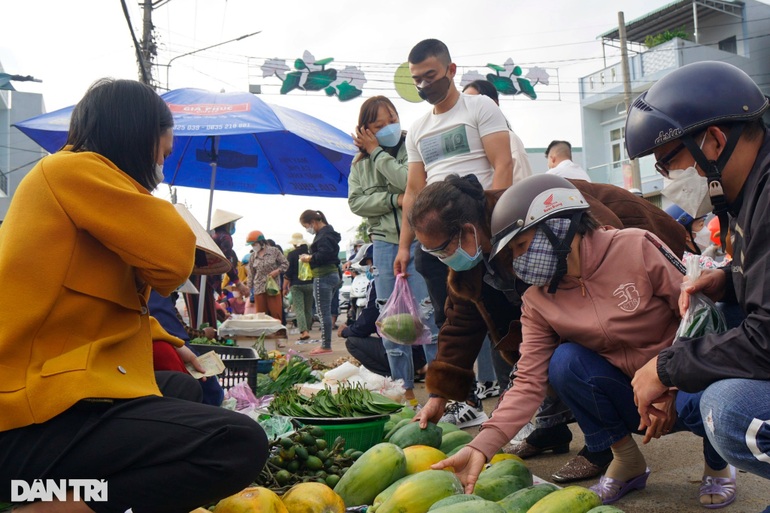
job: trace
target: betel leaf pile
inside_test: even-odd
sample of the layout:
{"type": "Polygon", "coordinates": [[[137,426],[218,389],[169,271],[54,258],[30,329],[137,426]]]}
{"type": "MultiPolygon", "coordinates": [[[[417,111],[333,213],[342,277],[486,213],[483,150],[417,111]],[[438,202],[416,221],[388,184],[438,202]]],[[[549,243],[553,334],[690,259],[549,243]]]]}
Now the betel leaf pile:
{"type": "Polygon", "coordinates": [[[274,398],[269,407],[270,413],[293,417],[316,418],[346,418],[390,414],[402,408],[401,404],[395,402],[378,393],[370,391],[359,384],[352,385],[340,384],[335,394],[328,386],[318,392],[311,397],[307,397],[301,394],[295,389],[290,390],[274,398]]]}

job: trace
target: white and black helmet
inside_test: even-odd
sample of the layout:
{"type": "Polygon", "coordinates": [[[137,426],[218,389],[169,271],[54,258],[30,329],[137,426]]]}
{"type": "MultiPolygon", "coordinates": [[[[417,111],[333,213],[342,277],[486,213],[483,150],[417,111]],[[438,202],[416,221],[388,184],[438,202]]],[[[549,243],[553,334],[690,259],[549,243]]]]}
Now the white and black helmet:
{"type": "Polygon", "coordinates": [[[510,187],[499,199],[491,215],[492,251],[489,258],[493,258],[502,249],[518,234],[548,219],[558,217],[569,217],[569,213],[588,210],[589,205],[578,189],[565,178],[549,174],[542,174],[529,177],[510,187]]]}
{"type": "Polygon", "coordinates": [[[550,282],[548,293],[554,293],[561,279],[567,272],[567,257],[571,251],[571,245],[583,215],[590,206],[576,187],[564,178],[549,174],[542,174],[529,177],[512,186],[502,194],[494,208],[491,219],[492,251],[490,258],[494,258],[515,236],[531,228],[540,227],[552,245],[557,259],[556,271],[550,282]],[[570,218],[570,225],[564,239],[559,239],[544,221],[554,218],[570,218]]]}

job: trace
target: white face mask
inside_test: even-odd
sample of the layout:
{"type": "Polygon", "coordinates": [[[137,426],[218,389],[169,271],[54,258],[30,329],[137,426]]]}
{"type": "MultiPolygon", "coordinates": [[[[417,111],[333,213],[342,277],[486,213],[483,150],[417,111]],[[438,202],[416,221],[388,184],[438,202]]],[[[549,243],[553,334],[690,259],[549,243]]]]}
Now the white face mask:
{"type": "Polygon", "coordinates": [[[706,249],[711,246],[711,233],[707,225],[702,228],[702,229],[694,234],[694,242],[702,251],[706,249]]]}
{"type": "Polygon", "coordinates": [[[309,233],[311,235],[315,235],[315,230],[312,226],[308,226],[306,229],[307,233],[309,233]]]}
{"type": "MultiPolygon", "coordinates": [[[[695,219],[702,217],[711,212],[713,208],[708,191],[708,179],[700,175],[695,167],[696,161],[691,166],[685,169],[675,169],[669,170],[669,178],[664,178],[664,187],[661,192],[667,198],[686,212],[695,219]]],[[[701,150],[706,138],[705,134],[699,146],[701,150]]]]}
{"type": "Polygon", "coordinates": [[[664,178],[664,187],[661,193],[672,202],[680,207],[693,218],[703,217],[713,210],[708,191],[708,179],[699,175],[695,167],[691,166],[683,170],[669,170],[670,179],[664,178]]]}
{"type": "Polygon", "coordinates": [[[154,176],[156,183],[155,182],[155,187],[157,187],[163,181],[164,177],[163,168],[163,164],[160,164],[156,163],[155,166],[154,176]]]}

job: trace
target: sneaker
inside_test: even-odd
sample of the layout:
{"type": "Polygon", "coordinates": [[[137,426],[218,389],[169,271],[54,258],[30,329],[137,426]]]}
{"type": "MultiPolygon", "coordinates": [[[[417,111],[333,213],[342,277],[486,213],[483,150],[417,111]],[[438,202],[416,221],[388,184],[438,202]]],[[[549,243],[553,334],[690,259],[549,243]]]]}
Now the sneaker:
{"type": "Polygon", "coordinates": [[[446,408],[445,413],[439,421],[454,424],[460,429],[474,426],[484,423],[489,418],[481,407],[477,408],[469,405],[465,402],[449,402],[446,408]]]}
{"type": "Polygon", "coordinates": [[[482,383],[478,381],[476,388],[476,394],[479,399],[484,399],[494,397],[498,397],[500,394],[500,389],[499,385],[497,381],[488,381],[482,383]]]}

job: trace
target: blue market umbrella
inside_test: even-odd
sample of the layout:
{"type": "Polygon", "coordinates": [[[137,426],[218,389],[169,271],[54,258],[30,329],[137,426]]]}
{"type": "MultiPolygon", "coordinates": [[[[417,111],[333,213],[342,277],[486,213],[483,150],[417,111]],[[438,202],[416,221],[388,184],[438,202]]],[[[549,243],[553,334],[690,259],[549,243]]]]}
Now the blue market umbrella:
{"type": "MultiPolygon", "coordinates": [[[[164,184],[210,189],[206,229],[210,229],[214,190],[270,194],[285,194],[330,197],[348,197],[347,178],[352,160],[357,150],[350,136],[321,120],[292,109],[268,104],[251,93],[218,93],[192,88],[182,88],[160,95],[171,109],[175,123],[174,150],[164,163],[164,184]]],[[[50,152],[58,151],[65,143],[73,107],[68,107],[15,124],[17,128],[50,152]]],[[[205,274],[202,278],[201,289],[205,288],[205,274]]],[[[202,317],[202,301],[197,316],[202,317]]]]}
{"type": "MultiPolygon", "coordinates": [[[[323,121],[295,110],[266,103],[251,93],[218,93],[192,88],[171,90],[161,96],[171,108],[175,122],[174,150],[164,164],[165,184],[219,190],[268,194],[285,194],[330,197],[347,197],[347,178],[353,157],[357,151],[350,136],[323,121]]],[[[50,152],[55,152],[65,144],[72,108],[68,107],[15,124],[17,128],[50,152]]]]}

